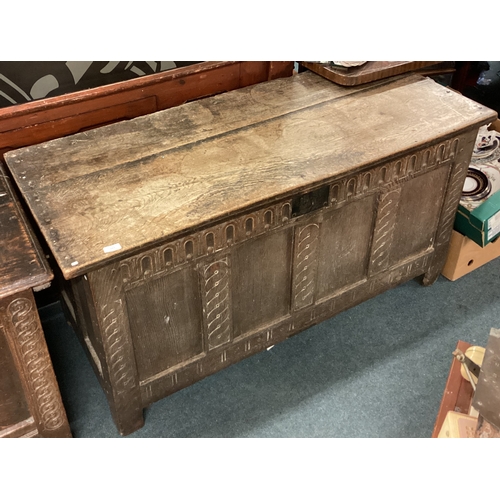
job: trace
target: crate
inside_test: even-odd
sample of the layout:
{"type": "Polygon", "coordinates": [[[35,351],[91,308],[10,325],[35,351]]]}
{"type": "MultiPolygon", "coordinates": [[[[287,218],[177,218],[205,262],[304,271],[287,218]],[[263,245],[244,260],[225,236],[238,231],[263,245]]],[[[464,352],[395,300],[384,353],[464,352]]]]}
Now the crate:
{"type": "Polygon", "coordinates": [[[454,230],[452,233],[448,255],[445,265],[442,271],[442,275],[448,279],[454,281],[500,256],[500,237],[483,247],[480,246],[466,236],[454,230]]]}

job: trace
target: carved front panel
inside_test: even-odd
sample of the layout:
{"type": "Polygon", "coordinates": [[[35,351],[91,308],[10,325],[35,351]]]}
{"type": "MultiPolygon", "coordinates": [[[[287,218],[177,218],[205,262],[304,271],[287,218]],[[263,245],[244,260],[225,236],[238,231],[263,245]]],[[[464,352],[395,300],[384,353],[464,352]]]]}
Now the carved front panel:
{"type": "Polygon", "coordinates": [[[176,377],[170,374],[152,380],[141,388],[145,403],[150,403],[179,390],[206,376],[216,372],[230,363],[241,360],[270,346],[284,340],[294,333],[326,319],[383,291],[394,286],[404,280],[410,279],[424,272],[428,263],[428,257],[423,257],[411,262],[380,273],[377,280],[360,282],[351,289],[341,291],[318,302],[312,307],[302,309],[295,314],[269,325],[250,336],[245,336],[237,338],[229,345],[225,347],[223,352],[214,350],[201,359],[197,359],[180,366],[176,373],[176,377]]]}
{"type": "Polygon", "coordinates": [[[454,161],[458,154],[459,138],[453,138],[415,152],[411,154],[390,162],[384,163],[369,170],[344,177],[332,183],[330,189],[331,206],[339,206],[352,200],[381,190],[392,190],[402,183],[444,164],[454,161]]]}
{"type": "Polygon", "coordinates": [[[410,180],[403,184],[401,188],[401,195],[397,210],[396,223],[390,254],[390,263],[393,265],[412,256],[416,255],[432,247],[443,202],[443,195],[450,170],[447,166],[433,170],[423,175],[410,180]]]}
{"type": "Polygon", "coordinates": [[[291,200],[284,201],[216,225],[183,238],[161,245],[132,257],[124,259],[120,262],[120,269],[124,287],[128,289],[139,286],[150,280],[170,273],[181,267],[185,266],[197,261],[201,258],[211,258],[214,254],[223,250],[228,250],[237,245],[292,223],[291,217],[292,215],[291,200]]]}
{"type": "Polygon", "coordinates": [[[122,296],[126,309],[142,396],[150,402],[162,392],[170,393],[269,345],[399,283],[423,273],[430,264],[443,205],[443,198],[458,146],[454,138],[406,156],[327,183],[329,199],[309,210],[291,210],[296,197],[308,198],[306,191],[277,203],[254,210],[124,259],[117,266],[122,296]]]}
{"type": "Polygon", "coordinates": [[[319,258],[319,264],[317,274],[317,290],[318,298],[322,298],[344,287],[357,282],[365,278],[367,273],[376,203],[376,197],[372,195],[349,203],[336,210],[328,211],[324,215],[321,231],[319,258]]]}
{"type": "Polygon", "coordinates": [[[149,281],[142,286],[133,288],[126,293],[126,300],[128,308],[128,316],[140,381],[144,380],[158,373],[200,354],[204,349],[202,332],[203,328],[201,300],[198,275],[193,267],[185,267],[174,273],[149,281]]]}
{"type": "Polygon", "coordinates": [[[233,313],[235,337],[245,334],[285,316],[289,314],[290,308],[292,232],[289,228],[260,237],[234,248],[232,255],[233,278],[232,283],[233,313]]]}
{"type": "Polygon", "coordinates": [[[254,331],[302,309],[311,307],[319,301],[385,270],[396,263],[400,257],[425,250],[435,231],[439,202],[431,203],[432,207],[424,213],[417,210],[418,200],[431,201],[440,197],[446,183],[446,168],[435,168],[450,164],[457,152],[457,139],[450,140],[330,183],[327,206],[319,205],[313,213],[293,218],[293,198],[275,203],[124,259],[119,263],[120,277],[125,294],[140,379],[144,381],[233,342],[238,337],[254,331]],[[405,235],[403,228],[416,225],[425,233],[425,244],[405,235]],[[436,185],[434,193],[429,194],[425,187],[436,185]],[[146,346],[156,345],[153,353],[146,346]]]}

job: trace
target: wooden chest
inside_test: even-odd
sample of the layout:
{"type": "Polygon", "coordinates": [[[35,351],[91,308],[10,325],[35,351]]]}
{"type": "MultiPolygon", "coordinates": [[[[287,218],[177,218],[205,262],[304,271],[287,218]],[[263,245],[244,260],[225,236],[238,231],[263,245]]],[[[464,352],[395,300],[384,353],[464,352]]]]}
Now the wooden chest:
{"type": "Polygon", "coordinates": [[[425,78],[410,76],[354,88],[340,87],[308,72],[201,100],[139,118],[7,153],[7,162],[59,266],[64,280],[64,294],[70,314],[106,393],[118,430],[125,435],[143,426],[142,409],[157,400],[331,316],[411,278],[423,276],[424,285],[432,283],[441,271],[477,128],[495,119],[496,113],[425,78]]]}
{"type": "Polygon", "coordinates": [[[19,207],[5,171],[0,163],[0,364],[0,437],[71,437],[69,426],[45,341],[32,291],[50,284],[53,275],[19,207]]]}

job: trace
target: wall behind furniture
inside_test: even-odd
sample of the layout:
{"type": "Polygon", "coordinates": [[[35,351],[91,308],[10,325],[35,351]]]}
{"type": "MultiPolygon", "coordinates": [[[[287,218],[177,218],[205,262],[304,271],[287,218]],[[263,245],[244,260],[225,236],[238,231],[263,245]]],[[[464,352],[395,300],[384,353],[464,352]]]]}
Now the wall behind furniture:
{"type": "Polygon", "coordinates": [[[126,80],[175,68],[193,64],[196,62],[180,61],[86,61],[66,62],[62,61],[48,62],[43,61],[27,62],[0,62],[0,107],[4,107],[68,93],[126,80]]]}

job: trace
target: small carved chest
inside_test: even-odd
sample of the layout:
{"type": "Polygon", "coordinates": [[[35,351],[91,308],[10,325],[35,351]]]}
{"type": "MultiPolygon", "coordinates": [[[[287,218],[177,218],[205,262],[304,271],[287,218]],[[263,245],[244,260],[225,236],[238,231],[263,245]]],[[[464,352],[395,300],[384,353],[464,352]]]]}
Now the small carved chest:
{"type": "Polygon", "coordinates": [[[19,207],[5,171],[0,162],[0,437],[72,437],[45,341],[32,291],[49,284],[53,276],[24,216],[19,207]]]}
{"type": "Polygon", "coordinates": [[[69,312],[108,397],[115,421],[122,435],[142,427],[145,406],[362,301],[414,277],[423,276],[424,284],[431,284],[440,274],[477,129],[495,119],[496,113],[427,79],[413,75],[353,88],[342,88],[308,71],[297,76],[268,82],[190,103],[164,111],[8,153],[6,160],[57,262],[64,279],[64,294],[69,312]]]}

